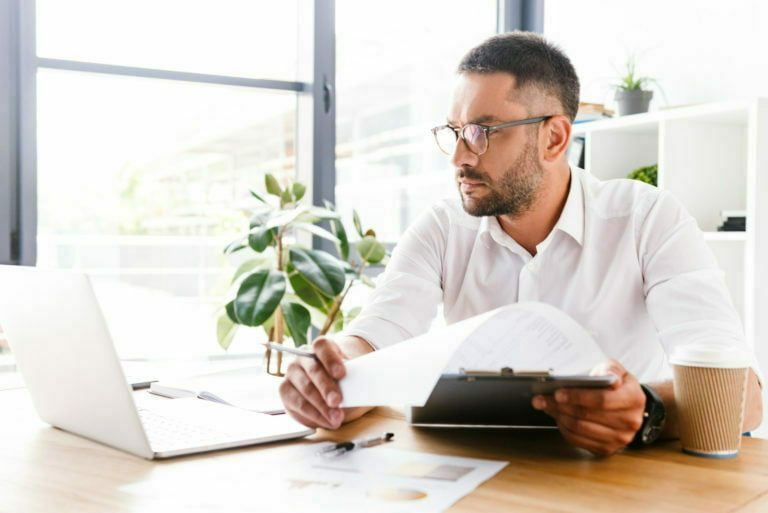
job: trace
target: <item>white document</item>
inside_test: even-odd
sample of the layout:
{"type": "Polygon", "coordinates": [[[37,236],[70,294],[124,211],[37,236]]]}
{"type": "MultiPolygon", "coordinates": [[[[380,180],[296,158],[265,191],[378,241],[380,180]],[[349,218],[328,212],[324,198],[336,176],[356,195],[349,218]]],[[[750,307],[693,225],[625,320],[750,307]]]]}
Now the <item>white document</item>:
{"type": "Polygon", "coordinates": [[[556,375],[584,375],[606,358],[596,342],[578,323],[565,313],[549,305],[536,302],[522,302],[500,308],[445,327],[352,360],[347,363],[347,375],[340,383],[344,407],[361,406],[423,406],[442,373],[457,373],[460,368],[476,370],[498,370],[505,367],[521,370],[549,370],[556,375]]]}
{"type": "Polygon", "coordinates": [[[392,444],[354,450],[341,456],[329,458],[316,454],[329,443],[296,445],[255,453],[251,457],[240,459],[211,458],[206,463],[206,481],[200,481],[200,475],[179,476],[179,470],[155,467],[149,479],[120,487],[121,491],[132,495],[141,511],[149,504],[161,511],[164,506],[172,506],[170,511],[236,511],[301,513],[306,512],[342,513],[346,512],[385,513],[442,512],[504,468],[509,462],[447,456],[390,448],[392,444]],[[242,497],[238,505],[233,504],[232,497],[242,497]],[[191,481],[205,486],[190,486],[191,481]]]}
{"type": "Polygon", "coordinates": [[[266,413],[284,412],[284,407],[279,394],[279,386],[282,380],[274,376],[267,375],[261,367],[247,367],[206,374],[180,380],[162,381],[150,384],[150,392],[154,394],[175,399],[196,396],[200,398],[249,410],[266,413]]]}

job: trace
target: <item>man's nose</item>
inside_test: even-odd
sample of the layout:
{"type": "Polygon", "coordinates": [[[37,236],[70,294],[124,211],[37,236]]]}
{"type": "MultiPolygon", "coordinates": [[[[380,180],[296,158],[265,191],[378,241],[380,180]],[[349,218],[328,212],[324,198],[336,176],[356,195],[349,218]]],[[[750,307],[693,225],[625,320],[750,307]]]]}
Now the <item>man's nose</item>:
{"type": "Polygon", "coordinates": [[[477,167],[479,156],[469,150],[465,141],[460,137],[457,142],[451,157],[451,161],[455,169],[458,169],[466,167],[477,167]]]}

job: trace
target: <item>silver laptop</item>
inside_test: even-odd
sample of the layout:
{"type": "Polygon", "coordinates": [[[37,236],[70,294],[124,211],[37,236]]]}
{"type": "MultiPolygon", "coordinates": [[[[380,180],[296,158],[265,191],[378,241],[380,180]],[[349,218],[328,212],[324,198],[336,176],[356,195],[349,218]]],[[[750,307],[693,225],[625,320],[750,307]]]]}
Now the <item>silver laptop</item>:
{"type": "Polygon", "coordinates": [[[74,272],[14,266],[0,266],[0,322],[38,414],[45,422],[62,429],[148,459],[161,458],[304,437],[315,432],[285,415],[275,416],[253,412],[194,398],[178,399],[153,398],[142,392],[140,408],[136,405],[131,387],[127,382],[89,279],[86,275],[74,272]]]}

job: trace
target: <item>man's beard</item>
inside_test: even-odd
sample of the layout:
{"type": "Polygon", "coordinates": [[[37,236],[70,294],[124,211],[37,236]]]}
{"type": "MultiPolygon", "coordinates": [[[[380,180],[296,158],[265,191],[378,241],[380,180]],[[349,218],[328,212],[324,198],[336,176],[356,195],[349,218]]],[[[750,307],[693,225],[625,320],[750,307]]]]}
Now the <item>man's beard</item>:
{"type": "Polygon", "coordinates": [[[538,153],[537,144],[531,141],[526,146],[525,150],[518,158],[503,174],[496,182],[490,182],[489,178],[477,172],[472,168],[463,168],[456,173],[459,178],[482,181],[487,189],[481,198],[471,197],[464,197],[459,183],[459,192],[463,207],[467,213],[473,216],[498,216],[505,215],[515,218],[530,210],[537,197],[538,191],[543,178],[543,171],[536,158],[538,153]]]}

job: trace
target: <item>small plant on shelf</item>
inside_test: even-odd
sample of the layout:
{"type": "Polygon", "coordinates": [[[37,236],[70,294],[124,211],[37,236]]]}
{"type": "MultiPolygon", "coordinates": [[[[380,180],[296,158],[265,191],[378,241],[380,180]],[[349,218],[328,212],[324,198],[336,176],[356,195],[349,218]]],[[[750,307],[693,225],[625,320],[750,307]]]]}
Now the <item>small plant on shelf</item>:
{"type": "MultiPolygon", "coordinates": [[[[363,271],[371,264],[385,264],[388,258],[387,250],[371,228],[364,231],[357,213],[353,211],[353,224],[358,238],[353,247],[340,216],[333,205],[327,202],[323,207],[302,204],[307,187],[297,182],[283,188],[273,175],[267,174],[265,178],[267,197],[251,192],[258,204],[251,214],[248,231],[225,247],[224,253],[249,252],[248,256],[239,266],[233,275],[230,295],[217,322],[217,339],[222,348],[228,349],[239,326],[264,327],[269,341],[280,344],[290,339],[295,346],[307,344],[310,327],[315,326],[321,335],[339,331],[357,315],[359,308],[343,311],[342,306],[352,286],[358,282],[374,288],[374,283],[363,271]],[[335,254],[307,247],[297,241],[301,232],[334,242],[335,254]],[[324,221],[329,222],[330,231],[318,225],[324,221]]],[[[267,373],[282,376],[282,352],[273,357],[272,350],[266,349],[267,373]]]]}
{"type": "Polygon", "coordinates": [[[636,58],[632,56],[627,59],[625,71],[615,86],[616,88],[615,99],[617,102],[617,109],[620,116],[628,115],[647,112],[649,109],[650,102],[653,97],[653,91],[645,89],[646,85],[657,82],[654,79],[646,76],[639,76],[637,72],[637,62],[636,58]]]}
{"type": "Polygon", "coordinates": [[[653,165],[639,168],[631,172],[627,177],[627,178],[641,181],[649,184],[654,186],[658,186],[658,163],[653,165]]]}

